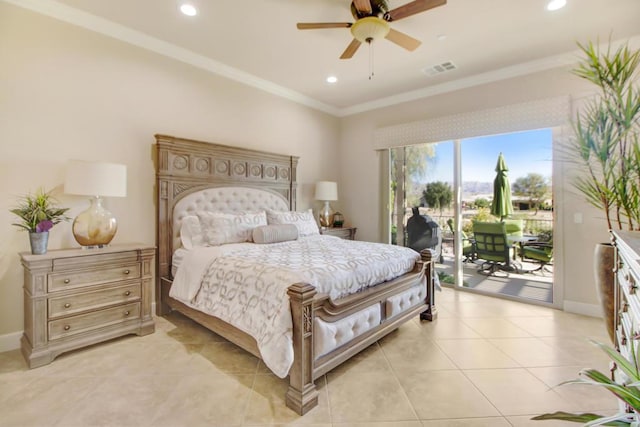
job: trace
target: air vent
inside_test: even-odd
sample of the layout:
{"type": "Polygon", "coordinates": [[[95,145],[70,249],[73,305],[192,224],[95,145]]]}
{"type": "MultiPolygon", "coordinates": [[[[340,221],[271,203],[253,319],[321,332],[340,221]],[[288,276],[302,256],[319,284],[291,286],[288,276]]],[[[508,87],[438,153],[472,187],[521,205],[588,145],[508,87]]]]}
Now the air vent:
{"type": "Polygon", "coordinates": [[[429,76],[432,76],[447,72],[457,69],[457,66],[451,61],[447,61],[424,69],[423,70],[424,73],[429,76]]]}

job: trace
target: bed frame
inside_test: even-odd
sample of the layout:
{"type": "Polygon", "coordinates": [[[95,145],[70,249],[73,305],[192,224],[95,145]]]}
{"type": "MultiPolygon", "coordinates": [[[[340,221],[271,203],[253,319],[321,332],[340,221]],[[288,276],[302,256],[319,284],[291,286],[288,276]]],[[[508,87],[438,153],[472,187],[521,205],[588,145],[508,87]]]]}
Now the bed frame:
{"type": "MultiPolygon", "coordinates": [[[[294,283],[288,289],[293,319],[293,337],[294,361],[289,373],[289,386],[285,398],[287,406],[302,415],[317,405],[318,395],[314,381],[327,372],[364,349],[418,314],[423,321],[435,319],[432,251],[426,249],[412,271],[396,279],[332,302],[327,295],[317,293],[312,284],[294,283]],[[321,357],[314,357],[314,330],[315,318],[327,322],[335,322],[377,303],[381,306],[381,323],[321,357]],[[421,300],[410,304],[408,309],[397,313],[398,302],[426,276],[427,289],[420,288],[421,300]],[[393,308],[393,316],[387,316],[393,308]]],[[[286,199],[291,210],[296,209],[296,173],[298,157],[251,150],[156,134],[157,257],[156,262],[156,306],[158,315],[165,315],[174,309],[199,323],[256,356],[261,357],[256,342],[251,336],[217,318],[194,309],[170,297],[169,290],[172,282],[171,269],[171,258],[176,245],[173,213],[175,205],[186,196],[204,189],[223,186],[250,187],[278,193],[286,199]]]]}

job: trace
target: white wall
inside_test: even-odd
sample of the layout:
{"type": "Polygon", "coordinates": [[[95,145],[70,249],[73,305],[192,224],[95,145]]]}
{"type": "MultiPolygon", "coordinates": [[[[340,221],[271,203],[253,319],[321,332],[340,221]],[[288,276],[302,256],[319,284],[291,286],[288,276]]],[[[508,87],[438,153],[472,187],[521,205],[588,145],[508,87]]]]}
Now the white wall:
{"type": "MultiPolygon", "coordinates": [[[[340,179],[343,191],[351,196],[344,203],[344,213],[358,228],[359,239],[382,241],[381,225],[379,180],[380,166],[378,155],[374,150],[373,133],[378,128],[467,112],[482,110],[564,95],[583,97],[589,87],[564,67],[530,75],[475,87],[376,110],[345,118],[342,122],[341,171],[340,179]]],[[[572,187],[569,180],[573,173],[566,162],[560,161],[560,147],[554,143],[554,166],[555,215],[562,240],[556,258],[556,278],[562,282],[565,308],[585,313],[598,314],[598,302],[592,271],[593,248],[596,242],[608,241],[607,227],[600,212],[585,203],[572,187]],[[574,213],[583,213],[583,224],[574,224],[574,213]]]]}
{"type": "MultiPolygon", "coordinates": [[[[154,168],[153,157],[154,134],[159,133],[299,156],[298,179],[298,208],[319,207],[313,199],[313,184],[320,179],[338,180],[339,164],[335,161],[339,138],[339,119],[98,34],[0,2],[0,201],[0,352],[3,345],[2,336],[17,339],[23,327],[22,272],[18,252],[29,250],[27,234],[10,225],[16,217],[8,212],[19,196],[43,187],[53,190],[62,206],[71,207],[71,217],[83,210],[88,202],[83,198],[61,194],[65,165],[68,159],[103,160],[126,164],[128,168],[128,196],[122,199],[109,199],[106,204],[119,220],[119,229],[113,243],[134,241],[155,244],[154,168]]],[[[51,232],[49,249],[76,246],[68,223],[55,226],[51,232]]]]}

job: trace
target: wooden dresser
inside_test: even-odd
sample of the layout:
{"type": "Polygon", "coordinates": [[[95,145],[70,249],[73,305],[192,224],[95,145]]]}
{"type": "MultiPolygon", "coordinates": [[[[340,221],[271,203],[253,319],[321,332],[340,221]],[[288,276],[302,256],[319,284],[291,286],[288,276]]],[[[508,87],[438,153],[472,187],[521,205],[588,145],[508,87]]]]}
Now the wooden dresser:
{"type": "Polygon", "coordinates": [[[354,240],[357,228],[355,227],[343,227],[339,228],[335,227],[329,228],[320,228],[320,234],[334,236],[349,240],[354,240]]]}
{"type": "Polygon", "coordinates": [[[622,355],[631,361],[630,343],[638,341],[632,338],[640,332],[640,292],[638,288],[640,284],[640,232],[618,231],[612,231],[615,254],[615,316],[616,346],[622,355]]]}
{"type": "Polygon", "coordinates": [[[122,244],[100,249],[81,249],[53,250],[43,255],[21,254],[22,264],[24,268],[24,332],[21,342],[22,351],[31,368],[48,364],[61,353],[131,333],[145,335],[155,331],[151,308],[155,247],[138,244],[122,244]]]}

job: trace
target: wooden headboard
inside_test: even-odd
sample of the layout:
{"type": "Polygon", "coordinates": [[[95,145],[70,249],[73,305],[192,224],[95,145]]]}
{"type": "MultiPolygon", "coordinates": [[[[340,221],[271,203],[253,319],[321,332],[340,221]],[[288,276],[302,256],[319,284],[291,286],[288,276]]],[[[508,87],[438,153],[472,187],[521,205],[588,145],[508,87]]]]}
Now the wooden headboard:
{"type": "MultiPolygon", "coordinates": [[[[156,276],[157,284],[163,278],[170,277],[172,256],[174,249],[174,225],[173,214],[175,205],[185,196],[204,189],[224,186],[249,187],[272,191],[282,195],[288,202],[291,210],[296,210],[296,176],[298,157],[246,149],[164,135],[156,135],[156,189],[157,203],[156,242],[158,250],[156,276]]],[[[158,287],[155,292],[160,292],[158,287]]]]}

